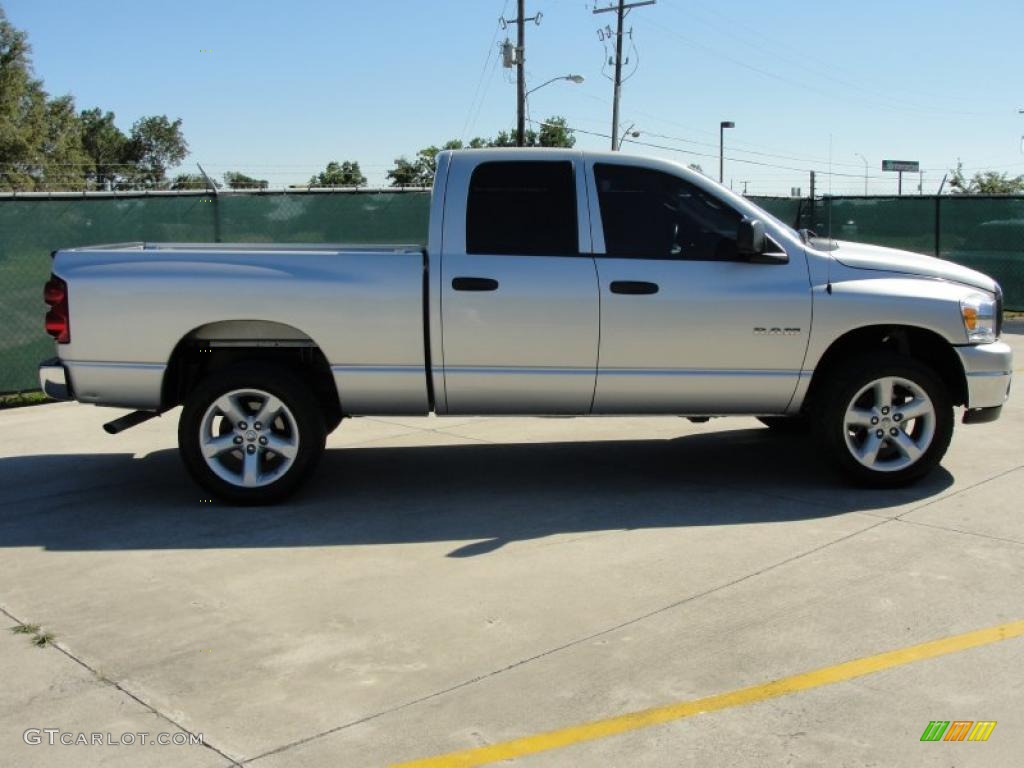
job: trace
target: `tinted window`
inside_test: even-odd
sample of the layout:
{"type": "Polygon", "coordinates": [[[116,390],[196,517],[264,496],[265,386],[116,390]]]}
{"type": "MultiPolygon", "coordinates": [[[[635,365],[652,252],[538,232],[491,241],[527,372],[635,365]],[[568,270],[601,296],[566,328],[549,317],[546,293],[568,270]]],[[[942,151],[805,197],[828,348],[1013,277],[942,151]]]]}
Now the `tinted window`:
{"type": "Polygon", "coordinates": [[[604,164],[596,164],[595,172],[607,254],[611,256],[641,258],[665,258],[695,260],[737,260],[736,235],[741,214],[687,181],[663,172],[645,168],[604,164]]]}
{"type": "Polygon", "coordinates": [[[575,185],[572,162],[493,162],[480,164],[474,171],[470,184],[467,214],[466,244],[468,254],[549,255],[577,255],[578,249],[575,185]]]}

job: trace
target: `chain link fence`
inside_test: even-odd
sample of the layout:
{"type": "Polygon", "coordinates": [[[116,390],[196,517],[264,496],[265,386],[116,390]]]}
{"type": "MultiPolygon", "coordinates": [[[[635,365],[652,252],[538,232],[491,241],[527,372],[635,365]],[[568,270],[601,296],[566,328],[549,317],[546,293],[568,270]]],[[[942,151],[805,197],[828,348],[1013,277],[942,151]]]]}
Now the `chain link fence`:
{"type": "MultiPolygon", "coordinates": [[[[0,394],[36,389],[36,363],[53,354],[52,342],[42,329],[42,287],[50,272],[50,252],[61,248],[131,241],[205,242],[321,242],[426,244],[429,214],[429,194],[423,190],[354,191],[313,190],[307,191],[240,193],[102,193],[0,196],[0,394]]],[[[904,197],[892,198],[827,198],[813,202],[794,198],[751,198],[785,222],[837,238],[903,248],[954,260],[990,274],[1004,286],[1007,308],[1024,310],[1024,197],[904,197]]]]}

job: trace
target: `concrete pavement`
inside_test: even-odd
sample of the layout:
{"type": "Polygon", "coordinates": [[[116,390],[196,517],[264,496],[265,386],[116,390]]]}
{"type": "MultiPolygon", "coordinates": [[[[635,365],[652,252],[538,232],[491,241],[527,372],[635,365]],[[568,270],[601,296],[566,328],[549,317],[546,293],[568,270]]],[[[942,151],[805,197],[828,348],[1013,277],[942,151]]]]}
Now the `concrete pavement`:
{"type": "MultiPolygon", "coordinates": [[[[36,649],[23,634],[0,637],[0,671],[7,693],[0,707],[0,752],[18,765],[135,765],[376,766],[488,744],[677,701],[685,701],[961,632],[1024,618],[1024,430],[1024,400],[1016,393],[996,424],[957,428],[944,467],[915,488],[884,492],[843,487],[804,439],[774,435],[751,419],[716,420],[700,426],[675,418],[518,419],[352,419],[335,432],[317,476],[303,494],[279,508],[238,509],[207,502],[185,474],[174,449],[175,413],[112,438],[99,429],[114,412],[70,403],[0,411],[0,605],[9,618],[55,633],[57,647],[36,649]],[[53,746],[24,744],[25,728],[202,734],[206,746],[53,746]]],[[[1003,765],[1024,753],[1024,640],[1015,639],[800,693],[534,755],[516,762],[528,766],[1003,765]],[[987,743],[920,743],[921,732],[934,719],[988,719],[1000,723],[987,743]]],[[[1007,335],[1024,361],[1024,335],[1007,335]]]]}

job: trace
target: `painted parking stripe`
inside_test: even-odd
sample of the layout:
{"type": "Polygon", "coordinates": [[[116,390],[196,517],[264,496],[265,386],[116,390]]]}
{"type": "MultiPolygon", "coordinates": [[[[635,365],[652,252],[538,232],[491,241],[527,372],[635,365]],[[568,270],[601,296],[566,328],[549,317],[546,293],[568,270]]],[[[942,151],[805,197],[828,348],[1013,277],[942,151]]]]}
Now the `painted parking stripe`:
{"type": "Polygon", "coordinates": [[[469,768],[552,750],[686,718],[695,715],[736,707],[849,680],[898,666],[962,651],[1024,635],[1024,619],[881,653],[700,699],[666,705],[532,735],[496,744],[395,764],[391,768],[469,768]]]}

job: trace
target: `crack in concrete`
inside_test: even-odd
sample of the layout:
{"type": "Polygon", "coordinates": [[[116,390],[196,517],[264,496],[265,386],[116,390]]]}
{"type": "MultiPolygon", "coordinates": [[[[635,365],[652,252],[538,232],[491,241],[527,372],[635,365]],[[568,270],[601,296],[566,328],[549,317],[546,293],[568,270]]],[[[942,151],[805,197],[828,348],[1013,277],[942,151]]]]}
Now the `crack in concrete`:
{"type": "Polygon", "coordinates": [[[517,668],[622,629],[744,582],[886,524],[892,520],[885,519],[754,571],[730,581],[686,597],[613,626],[549,649],[449,687],[340,725],[281,746],[242,761],[246,765],[370,721],[411,707],[481,682],[517,668]]]}
{"type": "MultiPolygon", "coordinates": [[[[954,492],[929,500],[893,517],[883,517],[856,510],[840,514],[852,514],[871,517],[879,521],[873,524],[844,535],[704,591],[681,599],[616,625],[541,652],[503,667],[461,682],[449,687],[374,713],[292,742],[243,760],[243,764],[248,765],[267,757],[273,756],[381,717],[403,710],[481,682],[517,668],[630,626],[728,588],[742,583],[893,522],[912,524],[916,522],[900,519],[905,515],[939,502],[962,494],[1023,468],[1022,464],[954,492]]],[[[829,508],[829,505],[797,499],[788,500],[829,508]]]]}
{"type": "MultiPolygon", "coordinates": [[[[191,737],[197,737],[197,733],[189,729],[117,682],[102,674],[88,663],[71,652],[58,641],[51,640],[48,644],[68,658],[89,672],[98,680],[114,688],[153,714],[170,724],[175,728],[191,737]]],[[[201,744],[229,762],[228,765],[240,768],[240,763],[220,749],[209,743],[204,733],[201,744]]],[[[6,608],[0,605],[0,612],[16,623],[21,624],[25,623],[6,608]]]]}

